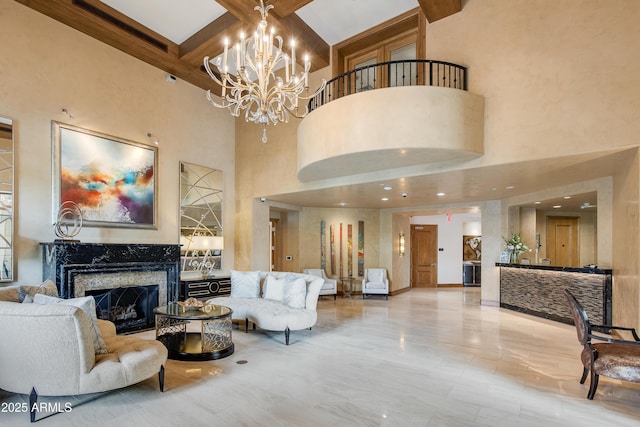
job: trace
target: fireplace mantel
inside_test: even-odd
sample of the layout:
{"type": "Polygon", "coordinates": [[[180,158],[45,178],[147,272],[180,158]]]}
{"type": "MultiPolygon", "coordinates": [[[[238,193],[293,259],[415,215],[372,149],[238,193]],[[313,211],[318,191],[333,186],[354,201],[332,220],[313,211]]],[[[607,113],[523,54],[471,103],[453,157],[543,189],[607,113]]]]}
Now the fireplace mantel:
{"type": "Polygon", "coordinates": [[[166,276],[166,299],[163,303],[174,302],[178,300],[179,294],[179,262],[180,258],[179,245],[163,244],[122,244],[86,243],[63,241],[41,243],[43,264],[43,279],[50,279],[56,283],[60,297],[65,298],[70,298],[83,295],[76,295],[75,279],[80,276],[97,275],[115,274],[163,272],[166,276]]]}

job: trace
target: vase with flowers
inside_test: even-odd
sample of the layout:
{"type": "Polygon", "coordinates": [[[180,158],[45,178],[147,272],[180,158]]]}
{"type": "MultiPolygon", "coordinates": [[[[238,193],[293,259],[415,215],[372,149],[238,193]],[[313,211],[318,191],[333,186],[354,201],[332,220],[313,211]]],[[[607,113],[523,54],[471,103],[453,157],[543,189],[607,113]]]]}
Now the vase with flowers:
{"type": "Polygon", "coordinates": [[[518,264],[518,258],[520,254],[524,252],[529,250],[528,246],[523,242],[519,234],[512,234],[511,239],[507,239],[503,237],[505,244],[505,248],[510,254],[511,263],[518,264]]]}

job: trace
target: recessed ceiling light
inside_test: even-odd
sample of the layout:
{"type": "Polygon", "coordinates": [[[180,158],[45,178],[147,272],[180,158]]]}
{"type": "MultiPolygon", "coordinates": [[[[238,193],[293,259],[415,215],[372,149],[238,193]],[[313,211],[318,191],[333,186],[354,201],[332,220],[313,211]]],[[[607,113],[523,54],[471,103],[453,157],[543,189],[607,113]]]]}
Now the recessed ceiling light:
{"type": "Polygon", "coordinates": [[[571,196],[565,196],[562,198],[567,199],[571,199],[571,196]]]}
{"type": "Polygon", "coordinates": [[[383,189],[388,191],[393,189],[392,188],[391,186],[390,186],[384,186],[383,189]]]}
{"type": "Polygon", "coordinates": [[[339,204],[340,206],[344,206],[347,204],[344,202],[340,202],[339,204]]]}
{"type": "Polygon", "coordinates": [[[446,194],[444,192],[440,192],[435,195],[439,196],[443,196],[446,194]]]}
{"type": "Polygon", "coordinates": [[[380,200],[384,201],[388,201],[390,199],[388,197],[384,197],[380,200]]]}
{"type": "Polygon", "coordinates": [[[515,188],[515,186],[509,186],[505,187],[507,190],[510,190],[515,188]]]}
{"type": "Polygon", "coordinates": [[[541,202],[540,201],[536,201],[536,202],[533,203],[535,204],[541,204],[541,202]]]}
{"type": "Polygon", "coordinates": [[[556,209],[563,207],[560,205],[554,205],[553,208],[556,209]]]}

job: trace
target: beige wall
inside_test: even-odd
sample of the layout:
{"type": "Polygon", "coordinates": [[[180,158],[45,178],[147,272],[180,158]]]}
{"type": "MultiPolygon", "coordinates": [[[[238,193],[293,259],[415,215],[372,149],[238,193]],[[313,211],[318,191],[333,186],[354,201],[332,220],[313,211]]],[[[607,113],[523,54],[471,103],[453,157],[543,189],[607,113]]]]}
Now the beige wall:
{"type": "MultiPolygon", "coordinates": [[[[390,292],[392,293],[404,290],[409,289],[411,285],[411,273],[410,269],[411,261],[411,216],[407,214],[397,213],[392,213],[390,216],[392,222],[391,229],[391,244],[381,243],[382,249],[386,249],[390,254],[386,258],[392,260],[392,266],[390,270],[390,292]],[[399,255],[399,233],[403,233],[405,237],[405,256],[399,255]]],[[[389,217],[383,215],[382,219],[389,217]]],[[[383,232],[387,236],[389,235],[383,232]]]]}
{"type": "MultiPolygon", "coordinates": [[[[597,212],[568,212],[560,215],[556,212],[538,211],[537,213],[535,231],[541,235],[541,245],[539,253],[539,259],[547,258],[548,246],[546,239],[547,234],[546,231],[548,218],[560,216],[565,217],[578,218],[578,225],[579,261],[579,266],[583,266],[589,264],[594,264],[598,265],[597,252],[598,243],[597,238],[597,212]]],[[[531,257],[532,261],[535,256],[535,251],[531,257]]]]}
{"type": "Polygon", "coordinates": [[[465,2],[462,12],[427,26],[427,57],[469,66],[469,91],[485,97],[485,156],[475,162],[484,164],[508,162],[599,150],[636,144],[640,124],[637,100],[640,93],[636,71],[640,66],[640,34],[637,30],[640,11],[636,0],[536,0],[534,7],[530,0],[484,0],[465,2]]]}
{"type": "MultiPolygon", "coordinates": [[[[390,268],[385,263],[381,264],[380,248],[379,243],[381,233],[380,228],[380,211],[374,209],[328,208],[304,208],[300,213],[300,238],[299,242],[300,264],[300,270],[307,268],[319,268],[321,263],[320,238],[320,221],[325,220],[326,239],[325,243],[326,253],[326,266],[325,270],[328,276],[336,278],[340,276],[339,263],[339,227],[342,223],[343,237],[342,247],[343,273],[346,277],[348,272],[347,255],[347,225],[352,225],[353,252],[352,259],[352,267],[353,277],[358,277],[358,221],[364,221],[364,268],[372,268],[379,267],[390,268]],[[335,257],[336,261],[334,274],[331,274],[330,249],[330,225],[334,226],[335,257]]],[[[361,291],[361,282],[355,280],[354,285],[354,291],[361,291]]]]}
{"type": "MultiPolygon", "coordinates": [[[[157,183],[157,230],[84,227],[77,237],[84,242],[141,243],[178,243],[179,223],[179,160],[223,170],[225,198],[231,203],[224,203],[224,233],[231,237],[234,233],[233,211],[235,194],[234,122],[226,112],[215,111],[206,100],[205,91],[179,80],[174,85],[165,81],[165,73],[13,1],[1,1],[0,6],[0,39],[3,45],[0,60],[0,115],[15,119],[16,141],[16,230],[17,282],[39,282],[42,276],[41,257],[39,242],[52,241],[55,237],[52,226],[52,198],[51,121],[55,120],[142,143],[152,143],[146,135],[148,131],[159,137],[157,183]],[[63,106],[74,116],[73,120],[61,113],[63,106]]],[[[223,269],[229,270],[234,265],[234,241],[226,239],[223,269]]]]}
{"type": "MultiPolygon", "coordinates": [[[[638,206],[639,202],[640,158],[636,150],[635,156],[629,157],[624,164],[620,164],[619,173],[613,177],[613,206],[614,216],[612,238],[613,269],[614,273],[613,286],[613,324],[640,328],[640,299],[639,276],[640,230],[638,206]]],[[[598,233],[601,241],[602,233],[598,233]]]]}

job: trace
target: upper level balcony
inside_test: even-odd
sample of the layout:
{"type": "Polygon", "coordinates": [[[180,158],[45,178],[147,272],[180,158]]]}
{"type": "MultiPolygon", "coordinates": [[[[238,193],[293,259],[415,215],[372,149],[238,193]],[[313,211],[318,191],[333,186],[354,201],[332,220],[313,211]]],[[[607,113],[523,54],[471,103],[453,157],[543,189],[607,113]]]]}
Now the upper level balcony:
{"type": "Polygon", "coordinates": [[[298,126],[298,176],[302,182],[424,164],[467,160],[483,155],[484,98],[467,92],[467,69],[459,65],[434,60],[405,60],[386,62],[360,68],[341,74],[328,82],[325,89],[309,102],[311,112],[298,126]]]}

